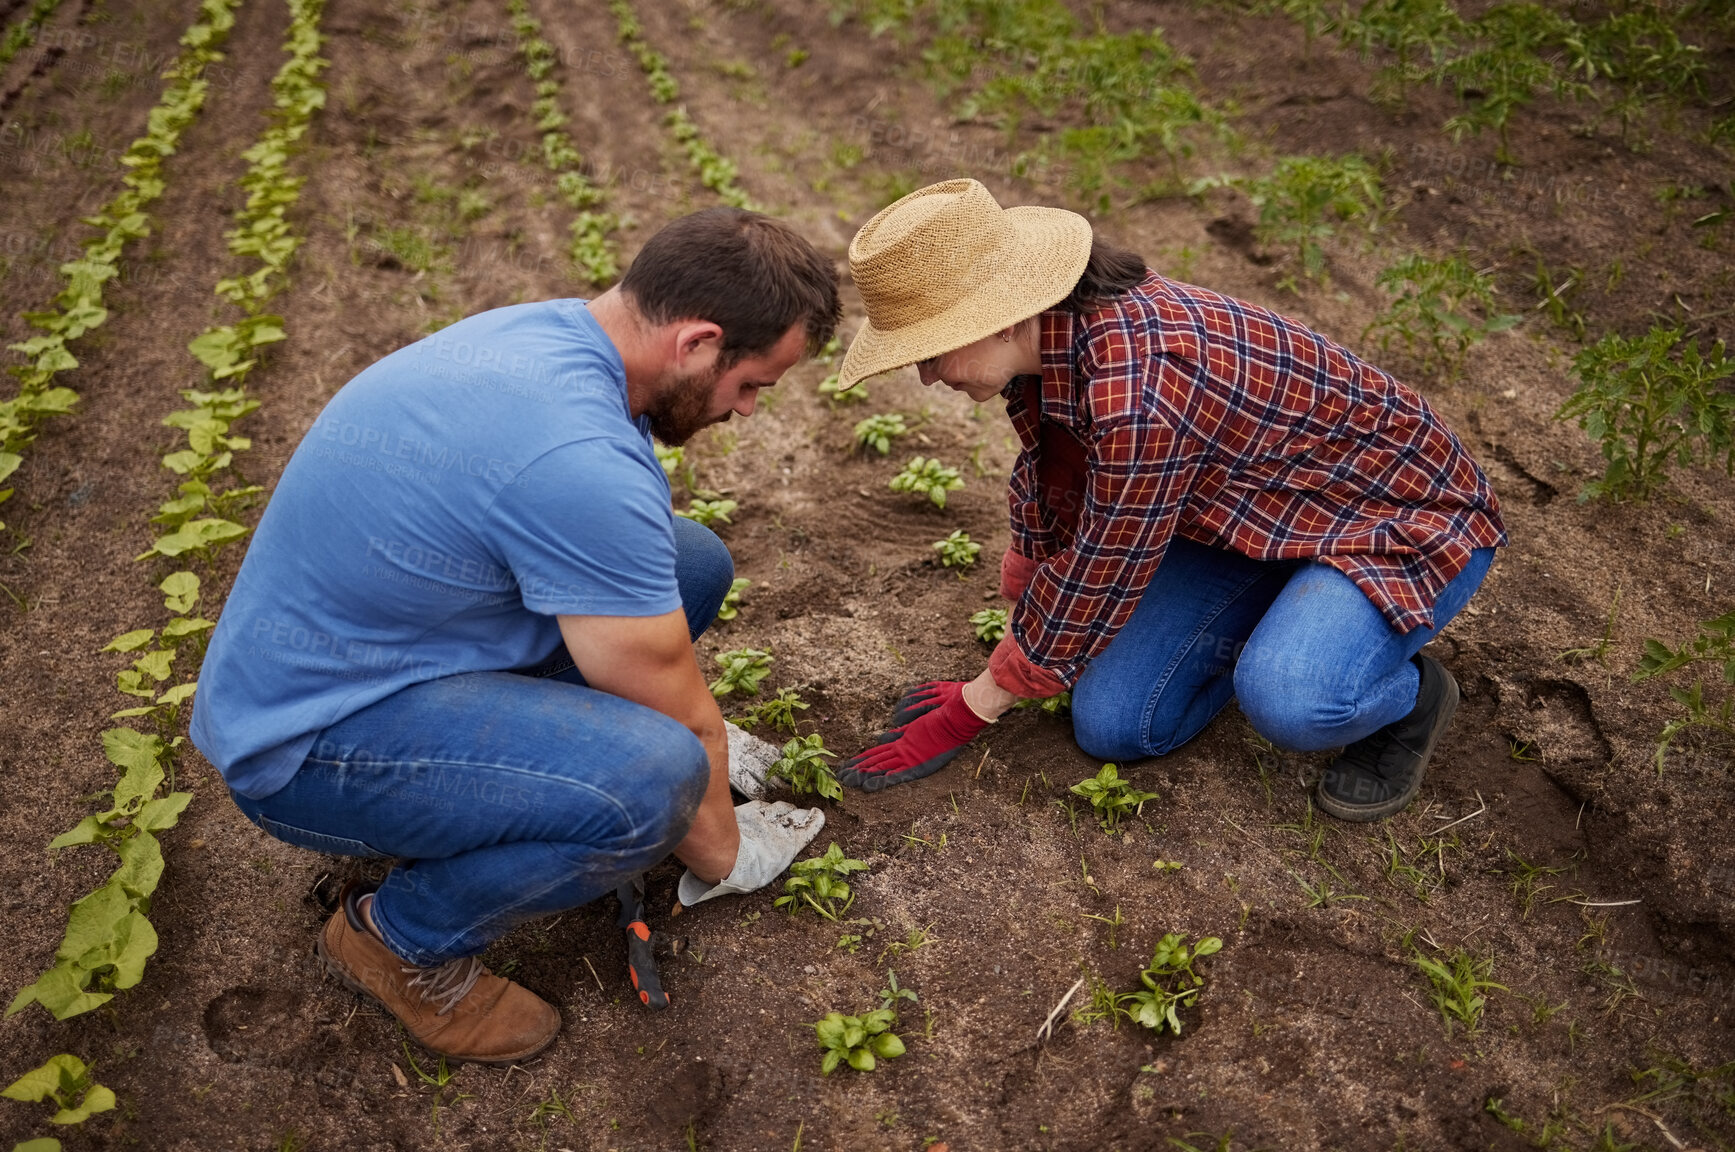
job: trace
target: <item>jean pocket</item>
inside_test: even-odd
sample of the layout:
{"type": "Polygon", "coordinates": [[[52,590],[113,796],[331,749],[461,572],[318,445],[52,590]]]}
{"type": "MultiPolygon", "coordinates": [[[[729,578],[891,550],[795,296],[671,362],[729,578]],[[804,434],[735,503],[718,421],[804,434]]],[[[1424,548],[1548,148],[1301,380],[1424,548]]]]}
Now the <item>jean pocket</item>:
{"type": "Polygon", "coordinates": [[[359,840],[314,832],[262,816],[249,814],[253,822],[262,830],[276,839],[292,845],[324,854],[344,856],[382,858],[388,855],[359,840]]]}

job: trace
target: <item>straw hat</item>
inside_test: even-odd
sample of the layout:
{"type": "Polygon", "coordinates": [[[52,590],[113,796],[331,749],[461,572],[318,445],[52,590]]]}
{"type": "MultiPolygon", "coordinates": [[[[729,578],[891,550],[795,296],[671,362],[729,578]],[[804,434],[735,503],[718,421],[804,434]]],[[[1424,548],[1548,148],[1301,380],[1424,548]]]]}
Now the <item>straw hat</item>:
{"type": "Polygon", "coordinates": [[[1093,231],[1086,218],[1066,210],[1034,206],[1003,209],[984,186],[972,178],[937,183],[910,193],[877,213],[856,235],[848,248],[851,271],[866,307],[869,322],[856,334],[839,372],[841,390],[869,377],[958,349],[1050,308],[1070,294],[1089,260],[1093,231]]]}

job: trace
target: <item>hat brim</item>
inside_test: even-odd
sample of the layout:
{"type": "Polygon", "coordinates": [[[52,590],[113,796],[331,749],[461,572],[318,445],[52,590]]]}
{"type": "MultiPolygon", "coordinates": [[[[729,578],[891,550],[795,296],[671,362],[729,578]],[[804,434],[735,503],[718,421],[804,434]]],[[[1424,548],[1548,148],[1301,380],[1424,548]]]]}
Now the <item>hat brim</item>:
{"type": "Polygon", "coordinates": [[[1089,260],[1093,231],[1088,219],[1067,210],[1036,206],[1005,208],[1005,215],[1017,239],[1014,248],[1000,254],[992,265],[970,271],[984,281],[940,313],[890,331],[881,331],[869,321],[856,333],[839,371],[839,392],[873,376],[954,351],[1055,306],[1073,291],[1089,260]]]}

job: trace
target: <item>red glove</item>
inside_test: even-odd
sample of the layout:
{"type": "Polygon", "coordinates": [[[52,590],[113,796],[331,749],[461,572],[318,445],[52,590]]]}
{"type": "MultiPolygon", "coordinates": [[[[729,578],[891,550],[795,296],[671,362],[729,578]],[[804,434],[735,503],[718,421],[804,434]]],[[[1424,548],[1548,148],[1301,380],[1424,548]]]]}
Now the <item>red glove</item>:
{"type": "Polygon", "coordinates": [[[875,745],[842,764],[836,773],[841,783],[870,792],[930,775],[948,763],[989,724],[970,709],[963,699],[964,682],[935,681],[917,685],[900,698],[892,716],[893,727],[875,745]]]}

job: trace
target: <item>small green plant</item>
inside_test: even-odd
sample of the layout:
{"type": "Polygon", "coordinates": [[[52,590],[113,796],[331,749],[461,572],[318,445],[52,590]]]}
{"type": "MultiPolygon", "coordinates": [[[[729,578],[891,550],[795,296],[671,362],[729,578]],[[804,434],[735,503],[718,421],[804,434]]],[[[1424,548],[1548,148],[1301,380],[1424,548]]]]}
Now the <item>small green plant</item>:
{"type": "Polygon", "coordinates": [[[1388,267],[1376,277],[1376,284],[1396,299],[1364,332],[1364,337],[1378,331],[1381,350],[1388,350],[1394,339],[1401,340],[1407,354],[1418,355],[1424,370],[1438,365],[1451,377],[1458,376],[1469,348],[1492,334],[1508,330],[1520,321],[1517,315],[1497,313],[1493,297],[1496,289],[1492,276],[1474,268],[1467,259],[1454,255],[1438,261],[1416,253],[1388,267]],[[1485,318],[1479,320],[1466,306],[1478,308],[1485,318]]]}
{"type": "Polygon", "coordinates": [[[900,987],[895,970],[887,968],[888,986],[880,991],[879,996],[882,1008],[895,1009],[900,1001],[907,1000],[913,1003],[919,1003],[919,995],[914,991],[906,987],[900,987]]]}
{"type": "Polygon", "coordinates": [[[915,456],[889,482],[890,490],[924,496],[938,507],[945,508],[947,492],[963,488],[964,482],[957,469],[945,467],[938,459],[915,456]]]}
{"type": "Polygon", "coordinates": [[[832,1012],[814,1024],[819,1045],[824,1051],[821,1064],[822,1075],[829,1075],[842,1063],[861,1072],[873,1072],[878,1059],[893,1059],[906,1053],[905,1045],[891,1030],[897,1023],[896,1013],[887,1008],[869,1012],[859,1017],[832,1012]]]}
{"type": "MultiPolygon", "coordinates": [[[[1634,682],[1642,682],[1692,665],[1707,664],[1720,669],[1723,685],[1735,685],[1735,609],[1728,613],[1700,624],[1698,635],[1689,643],[1675,650],[1653,638],[1646,637],[1644,656],[1632,678],[1634,682]]],[[[1703,681],[1696,678],[1690,688],[1670,687],[1670,695],[1685,711],[1685,715],[1670,720],[1661,731],[1654,760],[1658,773],[1662,771],[1667,753],[1673,741],[1681,732],[1694,727],[1706,727],[1728,735],[1735,735],[1735,690],[1727,690],[1720,704],[1706,702],[1703,681]]]]}
{"type": "Polygon", "coordinates": [[[1478,1031],[1486,1003],[1481,991],[1488,989],[1507,991],[1506,987],[1491,980],[1493,958],[1475,958],[1461,948],[1444,957],[1444,962],[1428,957],[1418,949],[1412,949],[1412,962],[1428,980],[1432,999],[1450,1035],[1454,1024],[1462,1025],[1467,1035],[1478,1031]]]}
{"type": "Polygon", "coordinates": [[[1589,91],[1556,62],[1553,50],[1571,37],[1576,27],[1572,20],[1537,4],[1521,1],[1496,4],[1467,26],[1470,47],[1450,55],[1431,74],[1436,81],[1451,81],[1460,100],[1472,102],[1464,112],[1447,120],[1444,128],[1455,140],[1492,128],[1496,135],[1496,159],[1500,164],[1515,165],[1508,132],[1511,114],[1541,91],[1563,98],[1584,95],[1589,91]]]}
{"type": "Polygon", "coordinates": [[[745,728],[749,728],[759,724],[770,724],[773,729],[796,734],[796,712],[808,710],[810,705],[803,701],[796,690],[786,688],[778,691],[774,697],[752,707],[736,719],[736,723],[745,728]]]}
{"type": "Polygon", "coordinates": [[[998,643],[1005,636],[1008,625],[1008,610],[1003,608],[989,608],[973,613],[969,620],[973,627],[977,638],[988,643],[998,643]]]}
{"type": "Polygon", "coordinates": [[[1527,862],[1509,849],[1506,854],[1513,867],[1506,872],[1512,878],[1509,887],[1521,905],[1521,919],[1527,920],[1535,902],[1544,891],[1551,889],[1553,885],[1540,882],[1543,877],[1562,874],[1567,869],[1563,867],[1534,865],[1527,862]]]}
{"type": "Polygon", "coordinates": [[[116,1097],[112,1090],[95,1082],[90,1068],[74,1055],[61,1054],[50,1057],[43,1065],[26,1073],[0,1092],[0,1097],[29,1103],[48,1102],[57,1109],[48,1122],[59,1125],[79,1124],[95,1114],[116,1108],[116,1097]]]}
{"type": "Polygon", "coordinates": [[[1166,1029],[1177,1036],[1183,1032],[1178,1010],[1194,1005],[1205,983],[1205,978],[1194,970],[1193,963],[1221,951],[1222,941],[1217,937],[1205,937],[1188,946],[1184,933],[1170,933],[1162,937],[1154,951],[1151,961],[1139,976],[1144,988],[1116,997],[1116,1009],[1134,1023],[1147,1027],[1160,1034],[1166,1029]]]}
{"type": "Polygon", "coordinates": [[[869,865],[862,861],[846,857],[834,841],[822,856],[793,863],[790,868],[791,875],[785,883],[785,894],[775,899],[774,906],[787,909],[792,917],[807,907],[829,921],[838,922],[853,904],[854,896],[851,886],[845,878],[852,873],[867,871],[869,865]]]}
{"type": "Polygon", "coordinates": [[[1606,496],[1612,500],[1645,499],[1665,480],[1671,459],[1684,466],[1702,458],[1708,464],[1721,455],[1725,473],[1735,474],[1735,393],[1712,385],[1735,374],[1735,360],[1726,359],[1721,341],[1705,357],[1681,329],[1654,328],[1644,336],[1628,339],[1611,332],[1574,359],[1574,372],[1582,383],[1554,415],[1559,420],[1573,419],[1598,443],[1606,464],[1603,476],[1582,489],[1580,500],[1606,496]]]}
{"type": "Polygon", "coordinates": [[[739,506],[737,501],[730,499],[720,499],[714,500],[692,499],[687,510],[676,510],[674,514],[708,527],[717,523],[732,524],[731,514],[737,511],[739,506]]]}
{"type": "MultiPolygon", "coordinates": [[[[1335,233],[1338,224],[1365,220],[1370,228],[1377,226],[1385,206],[1378,172],[1360,156],[1331,157],[1303,155],[1282,157],[1267,176],[1256,178],[1214,177],[1194,183],[1193,192],[1220,185],[1237,186],[1248,196],[1258,213],[1257,234],[1262,243],[1291,247],[1303,277],[1324,283],[1327,279],[1323,243],[1335,233]]],[[[1299,292],[1296,274],[1288,274],[1279,285],[1299,292]]]]}
{"type": "Polygon", "coordinates": [[[1131,782],[1121,778],[1114,763],[1105,763],[1097,775],[1071,786],[1070,791],[1074,794],[1088,799],[1103,831],[1111,835],[1115,834],[1122,819],[1129,814],[1137,815],[1146,801],[1157,798],[1157,793],[1140,791],[1132,787],[1131,782]]]}
{"type": "Polygon", "coordinates": [[[741,597],[744,592],[753,582],[749,579],[740,577],[733,579],[715,618],[719,621],[731,621],[739,615],[741,597]]]}
{"type": "Polygon", "coordinates": [[[819,394],[833,408],[843,405],[851,405],[865,402],[870,398],[864,382],[859,382],[851,388],[840,390],[840,373],[833,372],[820,381],[817,389],[819,394]]]}
{"type": "Polygon", "coordinates": [[[903,414],[893,412],[868,416],[854,426],[854,436],[857,447],[865,450],[870,448],[883,456],[889,455],[892,440],[905,435],[909,431],[903,414]]]}
{"type": "Polygon", "coordinates": [[[837,755],[826,748],[821,734],[815,733],[792,739],[784,745],[781,756],[768,771],[768,776],[784,779],[797,795],[814,793],[834,801],[841,801],[843,796],[842,786],[827,760],[837,755]]]}
{"type": "Polygon", "coordinates": [[[720,653],[714,658],[724,673],[709,684],[713,695],[720,698],[739,690],[751,695],[758,694],[762,682],[769,674],[774,658],[768,651],[751,648],[741,648],[720,653]]]}
{"type": "Polygon", "coordinates": [[[953,530],[947,537],[931,544],[931,548],[938,553],[941,564],[946,568],[974,566],[981,549],[981,545],[972,541],[966,532],[960,530],[953,530]]]}
{"type": "Polygon", "coordinates": [[[1606,667],[1608,651],[1611,645],[1623,588],[1617,585],[1605,624],[1605,629],[1601,637],[1595,645],[1564,650],[1560,653],[1558,658],[1564,661],[1579,661],[1594,660],[1606,667]]]}

